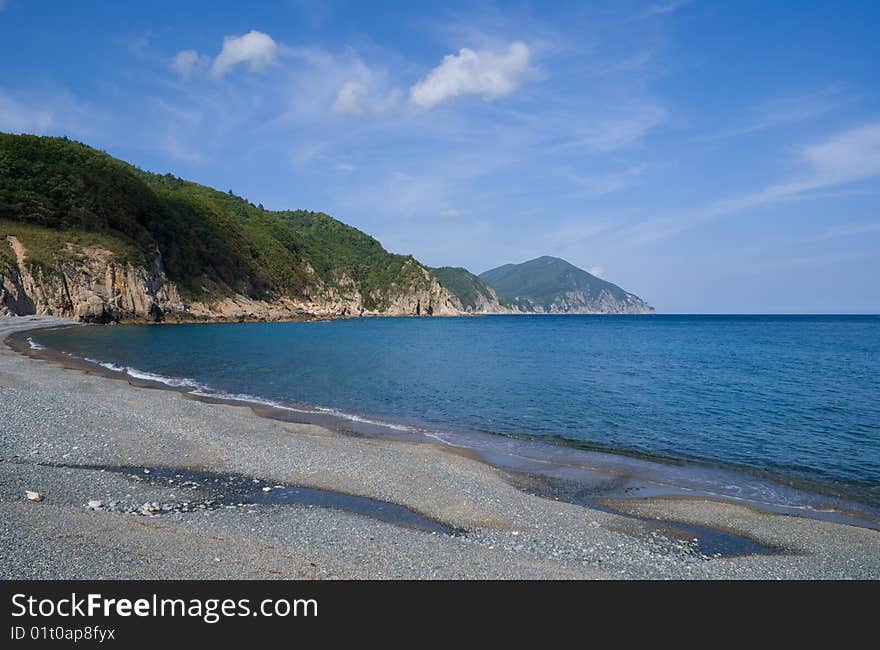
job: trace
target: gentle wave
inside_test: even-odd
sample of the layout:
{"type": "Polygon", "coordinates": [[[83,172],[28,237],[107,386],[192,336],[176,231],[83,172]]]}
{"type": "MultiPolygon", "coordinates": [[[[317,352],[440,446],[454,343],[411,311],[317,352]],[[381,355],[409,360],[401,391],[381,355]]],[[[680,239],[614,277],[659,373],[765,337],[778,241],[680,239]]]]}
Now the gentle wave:
{"type": "MultiPolygon", "coordinates": [[[[342,419],[398,431],[419,432],[444,442],[440,436],[414,427],[378,420],[370,419],[333,408],[317,406],[310,408],[297,408],[277,401],[241,393],[229,393],[214,389],[192,379],[167,376],[146,371],[128,366],[123,366],[86,357],[83,360],[114,372],[128,375],[132,378],[159,383],[176,388],[192,388],[187,393],[191,395],[264,406],[286,411],[314,415],[328,415],[342,419]]],[[[34,349],[45,349],[44,347],[27,339],[34,349]]]]}
{"type": "Polygon", "coordinates": [[[109,362],[103,362],[86,356],[83,360],[114,372],[125,374],[135,379],[154,382],[177,388],[185,388],[202,389],[206,388],[204,385],[192,379],[186,378],[179,378],[153,373],[127,366],[122,366],[109,362]]]}

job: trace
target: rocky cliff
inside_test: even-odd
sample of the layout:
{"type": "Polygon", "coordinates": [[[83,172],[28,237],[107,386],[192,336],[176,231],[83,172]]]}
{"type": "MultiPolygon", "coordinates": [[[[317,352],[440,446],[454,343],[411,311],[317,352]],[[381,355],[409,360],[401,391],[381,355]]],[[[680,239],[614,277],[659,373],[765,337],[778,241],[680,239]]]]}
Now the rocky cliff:
{"type": "Polygon", "coordinates": [[[627,294],[621,298],[608,291],[600,289],[596,292],[574,291],[563,292],[555,296],[549,303],[536,301],[526,296],[515,297],[515,303],[518,311],[525,313],[572,314],[642,314],[653,313],[653,309],[636,296],[627,294]]]}
{"type": "Polygon", "coordinates": [[[19,239],[9,235],[5,240],[15,254],[15,264],[8,264],[0,272],[0,312],[13,315],[40,314],[73,317],[83,321],[104,323],[122,320],[139,320],[160,321],[167,314],[183,313],[186,308],[174,284],[169,282],[160,268],[146,269],[116,262],[111,251],[89,246],[77,251],[72,243],[66,247],[64,261],[52,268],[28,264],[26,248],[19,239]]]}
{"type": "Polygon", "coordinates": [[[450,291],[458,301],[465,312],[470,313],[494,314],[515,313],[515,310],[508,305],[501,302],[494,289],[479,278],[462,267],[437,267],[430,269],[444,287],[450,291]]]}
{"type": "Polygon", "coordinates": [[[457,315],[463,312],[460,303],[422,266],[415,269],[422,279],[418,286],[393,286],[376,292],[366,300],[351,279],[343,278],[332,286],[328,286],[314,273],[306,298],[295,299],[285,296],[259,300],[242,294],[234,294],[206,300],[187,301],[182,298],[176,284],[167,278],[158,255],[150,268],[120,262],[112,251],[93,246],[80,248],[67,242],[64,259],[53,269],[29,262],[26,248],[18,238],[10,235],[0,245],[13,253],[0,256],[0,315],[19,315],[36,314],[72,317],[85,322],[104,323],[116,322],[265,321],[374,315],[457,315]]]}

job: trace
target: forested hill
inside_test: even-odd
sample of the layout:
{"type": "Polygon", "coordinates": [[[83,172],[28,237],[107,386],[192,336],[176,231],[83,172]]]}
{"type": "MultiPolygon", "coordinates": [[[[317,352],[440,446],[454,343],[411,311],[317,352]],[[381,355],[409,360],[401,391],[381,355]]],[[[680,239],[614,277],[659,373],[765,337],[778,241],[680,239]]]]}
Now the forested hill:
{"type": "Polygon", "coordinates": [[[430,269],[445,288],[455,295],[465,311],[472,313],[507,313],[511,311],[507,303],[499,299],[494,289],[468,270],[460,267],[438,267],[430,269]]]}
{"type": "Polygon", "coordinates": [[[62,138],[0,134],[0,310],[15,313],[52,313],[102,321],[134,319],[251,319],[364,314],[445,314],[461,312],[461,304],[426,267],[410,256],[388,253],[377,240],[325,214],[306,211],[271,211],[237,196],[178,178],[146,172],[83,144],[62,138]]]}

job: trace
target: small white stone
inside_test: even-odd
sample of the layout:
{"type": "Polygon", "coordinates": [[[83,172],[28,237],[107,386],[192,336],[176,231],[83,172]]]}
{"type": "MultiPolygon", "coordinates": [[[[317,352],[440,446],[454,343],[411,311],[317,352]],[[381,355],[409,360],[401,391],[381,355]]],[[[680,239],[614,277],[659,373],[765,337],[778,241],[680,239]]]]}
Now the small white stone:
{"type": "Polygon", "coordinates": [[[99,509],[103,507],[103,502],[100,500],[89,500],[87,504],[88,508],[95,510],[99,509]]]}
{"type": "Polygon", "coordinates": [[[27,490],[25,494],[27,499],[29,500],[38,502],[43,500],[43,495],[39,492],[27,490]]]}
{"type": "Polygon", "coordinates": [[[269,492],[273,489],[271,487],[267,486],[266,486],[262,488],[263,493],[264,492],[269,492]]]}

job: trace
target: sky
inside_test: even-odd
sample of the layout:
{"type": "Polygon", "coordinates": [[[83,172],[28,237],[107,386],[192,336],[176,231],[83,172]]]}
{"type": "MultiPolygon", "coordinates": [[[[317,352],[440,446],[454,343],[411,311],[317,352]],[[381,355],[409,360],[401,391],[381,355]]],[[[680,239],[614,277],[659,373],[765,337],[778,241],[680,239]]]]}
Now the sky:
{"type": "Polygon", "coordinates": [[[664,313],[879,313],[880,302],[880,2],[653,0],[597,2],[359,2],[296,0],[269,2],[52,2],[40,0],[0,0],[0,132],[66,135],[152,171],[178,176],[238,194],[269,208],[321,210],[376,237],[390,251],[414,255],[425,264],[462,266],[476,273],[543,255],[556,255],[636,293],[664,313]]]}

